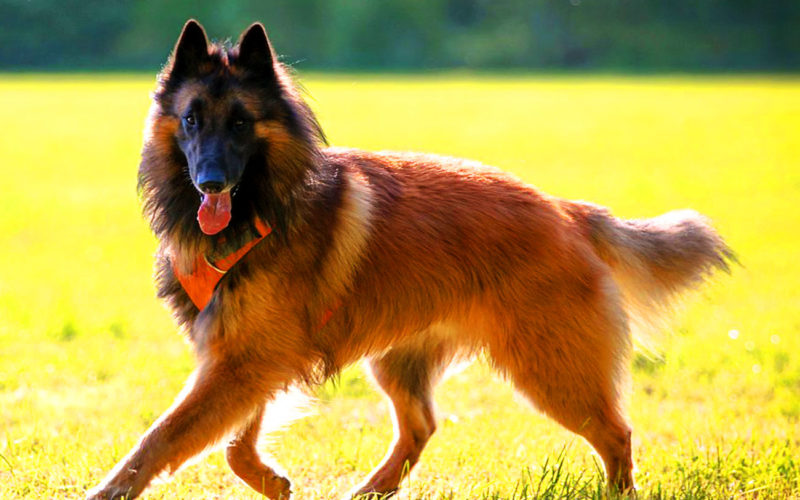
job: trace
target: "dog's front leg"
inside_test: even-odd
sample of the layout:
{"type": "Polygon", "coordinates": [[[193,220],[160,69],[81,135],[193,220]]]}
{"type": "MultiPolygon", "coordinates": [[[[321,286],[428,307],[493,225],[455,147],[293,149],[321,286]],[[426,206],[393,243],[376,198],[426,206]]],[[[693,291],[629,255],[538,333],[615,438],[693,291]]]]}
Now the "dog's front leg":
{"type": "Polygon", "coordinates": [[[88,500],[109,500],[123,498],[133,499],[142,492],[154,476],[164,472],[173,472],[188,459],[215,443],[248,418],[264,404],[265,396],[271,392],[270,388],[264,386],[264,378],[256,376],[254,368],[243,362],[230,359],[203,362],[172,407],[154,423],[137,445],[109,474],[104,481],[87,494],[88,500]]]}
{"type": "Polygon", "coordinates": [[[257,450],[258,437],[264,412],[263,406],[252,416],[252,418],[228,445],[226,449],[226,458],[233,472],[253,489],[269,498],[277,500],[287,500],[291,495],[289,480],[275,472],[273,468],[264,463],[257,450]]]}

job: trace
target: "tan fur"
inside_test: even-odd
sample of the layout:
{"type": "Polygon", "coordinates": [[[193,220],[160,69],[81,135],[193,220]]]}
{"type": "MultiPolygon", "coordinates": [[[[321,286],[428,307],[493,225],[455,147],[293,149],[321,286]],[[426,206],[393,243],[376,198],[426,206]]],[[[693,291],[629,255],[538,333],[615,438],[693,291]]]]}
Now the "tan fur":
{"type": "Polygon", "coordinates": [[[281,149],[285,149],[294,140],[288,132],[280,123],[274,120],[264,120],[256,123],[255,126],[255,134],[265,140],[274,147],[281,149]]]}
{"type": "Polygon", "coordinates": [[[333,295],[339,298],[345,294],[352,281],[353,274],[357,269],[363,257],[364,249],[368,242],[372,221],[373,195],[367,179],[362,175],[356,172],[345,172],[345,185],[341,207],[337,214],[338,222],[332,234],[331,245],[323,264],[320,274],[321,281],[329,286],[333,295]]]}
{"type": "Polygon", "coordinates": [[[664,325],[663,320],[674,304],[682,291],[700,283],[717,268],[729,272],[728,261],[736,261],[735,257],[711,226],[707,218],[692,210],[675,210],[655,218],[644,220],[620,220],[613,217],[607,209],[588,203],[571,203],[568,209],[588,226],[587,231],[599,255],[610,264],[615,281],[621,289],[623,302],[628,310],[637,338],[644,347],[653,349],[655,342],[652,336],[658,328],[664,325]]]}
{"type": "MultiPolygon", "coordinates": [[[[178,92],[175,97],[174,110],[184,110],[188,108],[192,100],[196,99],[201,96],[206,97],[203,101],[209,102],[206,96],[207,92],[206,87],[200,82],[191,82],[183,86],[178,92]]],[[[221,104],[219,101],[217,105],[221,104]]]]}

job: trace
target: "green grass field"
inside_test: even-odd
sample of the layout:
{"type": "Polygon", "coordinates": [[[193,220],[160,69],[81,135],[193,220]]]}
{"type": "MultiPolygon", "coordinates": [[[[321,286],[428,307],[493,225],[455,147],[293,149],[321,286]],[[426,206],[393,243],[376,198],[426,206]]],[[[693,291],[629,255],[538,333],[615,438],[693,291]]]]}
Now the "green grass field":
{"type": "MultiPolygon", "coordinates": [[[[744,264],[691,296],[662,341],[660,359],[636,356],[631,404],[640,498],[800,498],[800,93],[797,78],[741,77],[694,78],[385,76],[309,76],[303,79],[331,143],[373,149],[411,149],[468,157],[503,167],[552,194],[595,201],[626,217],[649,217],[671,209],[692,207],[710,216],[744,264]]],[[[135,189],[138,152],[153,76],[5,76],[0,81],[0,498],[80,498],[125,454],[151,422],[169,405],[194,365],[188,348],[153,294],[151,259],[156,244],[140,215],[135,189]]],[[[601,469],[589,446],[531,409],[480,361],[451,376],[437,391],[440,427],[399,499],[460,499],[590,498],[603,496],[601,469]]],[[[262,445],[288,472],[298,499],[338,498],[378,462],[392,436],[387,405],[356,367],[319,390],[318,400],[304,408],[308,416],[275,433],[262,445]]],[[[148,498],[261,498],[239,483],[217,451],[148,492],[148,498]]]]}

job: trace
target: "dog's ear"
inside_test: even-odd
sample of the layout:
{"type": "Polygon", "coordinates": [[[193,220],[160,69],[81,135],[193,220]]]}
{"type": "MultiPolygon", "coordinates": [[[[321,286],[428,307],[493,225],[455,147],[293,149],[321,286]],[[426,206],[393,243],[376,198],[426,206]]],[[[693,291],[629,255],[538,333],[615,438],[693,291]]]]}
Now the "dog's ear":
{"type": "Polygon", "coordinates": [[[181,79],[193,76],[198,74],[205,62],[209,61],[208,44],[208,40],[204,29],[196,20],[190,19],[185,24],[173,51],[171,59],[166,72],[170,79],[181,79]]]}
{"type": "Polygon", "coordinates": [[[268,78],[274,80],[276,77],[274,65],[276,58],[264,27],[261,23],[255,23],[243,32],[238,41],[239,51],[236,64],[250,72],[259,78],[268,78]]]}

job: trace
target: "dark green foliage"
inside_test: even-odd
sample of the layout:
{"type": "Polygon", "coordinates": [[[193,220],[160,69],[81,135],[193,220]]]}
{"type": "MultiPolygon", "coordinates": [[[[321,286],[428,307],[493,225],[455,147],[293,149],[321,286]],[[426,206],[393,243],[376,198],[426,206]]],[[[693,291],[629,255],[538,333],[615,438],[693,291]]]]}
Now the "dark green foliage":
{"type": "Polygon", "coordinates": [[[400,69],[463,67],[474,68],[658,70],[800,70],[800,2],[793,0],[301,0],[232,0],[223,2],[207,0],[136,0],[0,0],[0,68],[100,69],[157,69],[164,61],[187,17],[199,18],[212,37],[236,37],[248,24],[259,19],[266,25],[276,48],[288,63],[301,63],[303,68],[400,69]]]}

